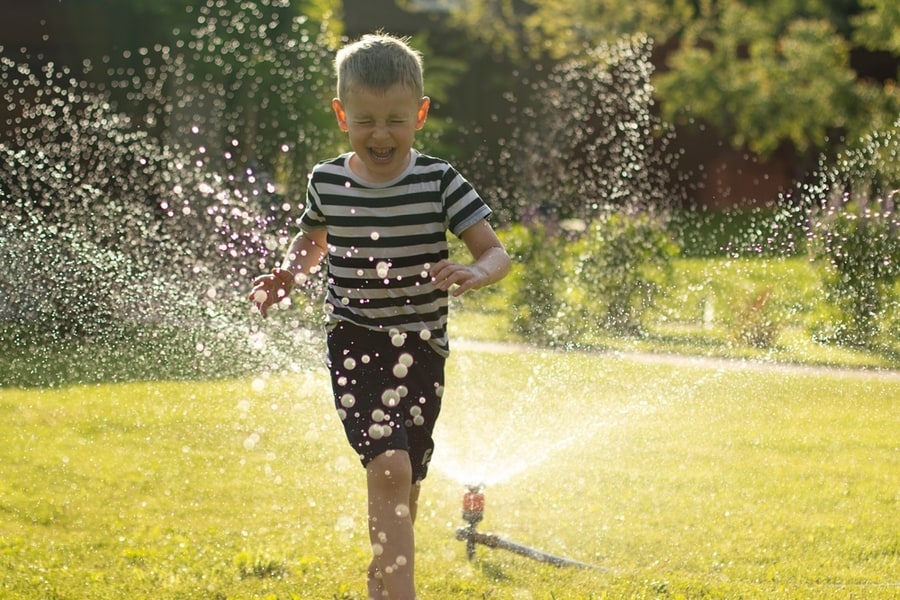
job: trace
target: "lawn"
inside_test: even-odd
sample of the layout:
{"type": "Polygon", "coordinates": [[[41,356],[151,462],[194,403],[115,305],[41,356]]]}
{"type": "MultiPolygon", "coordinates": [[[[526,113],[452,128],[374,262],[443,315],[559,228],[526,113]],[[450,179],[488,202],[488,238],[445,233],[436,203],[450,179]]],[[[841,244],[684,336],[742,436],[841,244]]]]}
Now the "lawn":
{"type": "MultiPolygon", "coordinates": [[[[881,333],[870,347],[854,347],[826,341],[814,332],[825,328],[827,308],[819,276],[806,257],[727,257],[681,258],[673,260],[670,281],[654,296],[652,304],[642,315],[640,330],[631,335],[596,327],[563,343],[614,351],[629,351],[745,359],[758,361],[872,369],[900,370],[900,326],[895,311],[886,310],[881,333]]],[[[463,335],[479,339],[510,339],[516,313],[511,288],[518,284],[516,272],[493,287],[455,301],[464,318],[453,318],[452,327],[463,335]]],[[[895,298],[900,296],[900,284],[898,280],[895,298]]]]}
{"type": "MultiPolygon", "coordinates": [[[[437,452],[423,495],[417,531],[420,592],[422,599],[773,598],[896,598],[900,592],[900,410],[900,376],[890,374],[770,367],[743,363],[477,348],[460,344],[451,360],[437,452]],[[471,563],[456,535],[465,483],[486,483],[485,531],[603,569],[555,568],[497,549],[478,548],[471,563]]],[[[329,405],[326,373],[314,369],[291,374],[212,382],[149,382],[0,390],[0,597],[29,599],[364,598],[363,571],[368,560],[363,473],[345,442],[329,405]]]]}

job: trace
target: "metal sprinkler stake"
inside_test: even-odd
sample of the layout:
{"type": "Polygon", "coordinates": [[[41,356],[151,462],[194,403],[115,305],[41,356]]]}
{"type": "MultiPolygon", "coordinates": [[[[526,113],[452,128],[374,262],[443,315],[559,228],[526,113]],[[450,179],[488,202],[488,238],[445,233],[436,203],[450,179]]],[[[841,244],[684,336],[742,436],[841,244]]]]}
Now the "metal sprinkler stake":
{"type": "Polygon", "coordinates": [[[486,534],[476,531],[477,525],[483,519],[484,503],[484,494],[480,485],[469,485],[463,497],[463,519],[467,522],[466,526],[458,529],[456,534],[457,540],[466,541],[466,553],[469,560],[474,558],[475,544],[481,544],[490,548],[501,548],[532,559],[559,567],[568,566],[601,570],[607,570],[604,568],[553,555],[516,543],[501,538],[492,534],[486,534]]]}

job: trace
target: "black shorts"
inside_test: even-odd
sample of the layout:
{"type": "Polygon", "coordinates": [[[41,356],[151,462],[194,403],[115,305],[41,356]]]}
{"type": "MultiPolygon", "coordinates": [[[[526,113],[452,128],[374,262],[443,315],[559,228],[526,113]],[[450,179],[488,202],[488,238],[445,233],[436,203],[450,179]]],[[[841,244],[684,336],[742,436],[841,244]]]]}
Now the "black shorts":
{"type": "Polygon", "coordinates": [[[389,450],[404,450],[409,453],[412,469],[412,480],[414,484],[425,478],[434,448],[433,431],[440,410],[443,391],[445,358],[416,334],[372,330],[340,321],[327,335],[329,365],[335,406],[344,426],[347,438],[365,466],[376,457],[389,450]]]}

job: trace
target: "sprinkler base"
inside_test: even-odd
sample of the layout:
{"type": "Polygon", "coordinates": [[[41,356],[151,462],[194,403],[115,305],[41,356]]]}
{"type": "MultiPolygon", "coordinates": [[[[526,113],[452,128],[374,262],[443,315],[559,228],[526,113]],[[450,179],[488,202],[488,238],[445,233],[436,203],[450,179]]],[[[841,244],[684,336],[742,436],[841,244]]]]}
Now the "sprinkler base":
{"type": "Polygon", "coordinates": [[[560,567],[565,566],[603,570],[607,569],[557,556],[507,540],[492,534],[481,533],[476,530],[478,523],[483,520],[484,496],[481,486],[468,486],[468,490],[464,496],[463,503],[463,517],[469,525],[457,529],[456,539],[466,542],[467,559],[472,560],[474,556],[476,543],[486,547],[504,549],[538,561],[560,567]]]}

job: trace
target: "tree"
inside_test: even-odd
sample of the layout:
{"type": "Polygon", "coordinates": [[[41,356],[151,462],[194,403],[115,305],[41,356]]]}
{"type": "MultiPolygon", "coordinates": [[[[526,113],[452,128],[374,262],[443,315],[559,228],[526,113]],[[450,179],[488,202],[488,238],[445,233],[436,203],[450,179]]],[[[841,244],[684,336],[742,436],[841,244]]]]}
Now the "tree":
{"type": "Polygon", "coordinates": [[[854,39],[860,46],[873,50],[881,50],[900,55],[900,5],[894,0],[861,0],[860,4],[866,10],[852,18],[855,27],[854,39]]]}
{"type": "Polygon", "coordinates": [[[893,81],[872,81],[860,76],[850,59],[854,46],[886,51],[900,64],[900,8],[893,0],[862,0],[861,6],[850,0],[721,0],[637,0],[631,3],[552,0],[467,0],[457,18],[469,25],[473,35],[484,37],[515,55],[524,47],[529,56],[578,56],[585,48],[627,33],[644,32],[655,40],[657,66],[656,95],[664,116],[681,124],[710,124],[737,149],[748,148],[765,157],[781,147],[810,157],[843,138],[857,139],[871,128],[888,125],[900,110],[900,92],[893,81]],[[476,27],[492,18],[491,28],[476,27]]]}
{"type": "Polygon", "coordinates": [[[281,179],[295,179],[305,187],[307,169],[311,162],[332,151],[336,140],[330,108],[330,100],[334,94],[331,66],[336,35],[328,21],[318,22],[308,16],[307,12],[323,14],[323,1],[300,1],[260,0],[249,2],[233,1],[203,4],[193,10],[194,22],[189,30],[176,32],[176,51],[184,53],[184,76],[179,78],[181,100],[175,105],[173,131],[182,132],[200,128],[201,140],[208,141],[210,148],[233,156],[238,165],[264,169],[274,175],[276,170],[283,171],[281,179]],[[176,118],[186,113],[191,121],[179,123],[176,118]],[[201,122],[196,119],[203,116],[209,117],[201,122]]]}
{"type": "Polygon", "coordinates": [[[669,70],[658,77],[656,83],[664,114],[669,119],[685,123],[699,117],[726,135],[734,147],[746,147],[766,157],[786,143],[800,155],[811,155],[828,146],[836,132],[856,139],[871,128],[888,124],[900,105],[900,97],[890,88],[859,80],[850,63],[851,43],[839,35],[833,24],[822,18],[795,18],[779,23],[763,10],[731,2],[696,22],[682,36],[679,50],[671,56],[669,70]]]}

